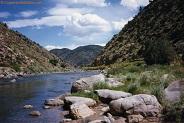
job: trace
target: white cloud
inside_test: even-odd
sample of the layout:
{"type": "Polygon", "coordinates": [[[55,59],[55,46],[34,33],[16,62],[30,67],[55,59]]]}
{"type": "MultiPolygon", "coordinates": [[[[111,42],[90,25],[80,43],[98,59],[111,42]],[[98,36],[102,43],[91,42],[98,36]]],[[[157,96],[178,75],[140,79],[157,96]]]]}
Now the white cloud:
{"type": "Polygon", "coordinates": [[[116,30],[121,30],[124,26],[124,25],[128,23],[128,21],[132,20],[134,18],[130,18],[128,19],[121,19],[121,21],[120,22],[116,21],[112,21],[112,27],[116,30]]]}
{"type": "Polygon", "coordinates": [[[30,17],[37,14],[39,12],[35,11],[23,11],[19,13],[20,16],[25,17],[30,17]]]}
{"type": "Polygon", "coordinates": [[[67,18],[67,22],[65,26],[64,27],[64,31],[65,33],[70,35],[73,36],[79,37],[88,36],[96,33],[100,33],[107,32],[111,31],[111,26],[109,22],[98,16],[94,14],[87,14],[83,15],[79,14],[73,14],[72,16],[68,16],[67,18]]]}
{"type": "Polygon", "coordinates": [[[82,5],[90,7],[103,7],[109,5],[104,1],[106,0],[63,0],[58,2],[65,4],[69,4],[72,5],[73,4],[82,5]]]}
{"type": "Polygon", "coordinates": [[[0,18],[6,18],[10,16],[11,14],[8,12],[0,12],[0,18]]]}
{"type": "Polygon", "coordinates": [[[120,4],[131,9],[136,9],[140,6],[145,6],[149,4],[149,0],[121,0],[121,3],[120,4]]]}
{"type": "Polygon", "coordinates": [[[49,15],[57,15],[58,17],[58,15],[62,16],[66,16],[70,15],[74,13],[79,13],[83,14],[87,13],[91,11],[91,9],[87,8],[71,8],[64,4],[59,4],[57,5],[56,6],[56,7],[49,9],[48,12],[49,15]]]}
{"type": "MultiPolygon", "coordinates": [[[[72,45],[64,46],[60,46],[48,45],[43,48],[47,49],[49,51],[53,49],[60,49],[67,48],[71,50],[75,49],[80,46],[84,46],[86,45],[82,45],[70,44],[72,45]]],[[[103,47],[107,44],[103,43],[104,44],[100,43],[102,44],[90,44],[92,45],[96,45],[103,46],[103,47]]],[[[90,45],[89,43],[88,45],[90,45]]]]}
{"type": "Polygon", "coordinates": [[[20,20],[10,21],[4,22],[11,28],[18,28],[30,26],[35,26],[41,28],[39,27],[44,25],[49,26],[61,26],[65,25],[66,17],[64,16],[47,16],[49,17],[44,17],[40,19],[37,18],[33,19],[24,19],[20,20]]]}
{"type": "Polygon", "coordinates": [[[82,45],[78,45],[72,44],[67,46],[63,47],[65,46],[60,46],[48,45],[43,48],[47,49],[49,51],[53,49],[60,49],[67,48],[72,50],[82,45]]]}

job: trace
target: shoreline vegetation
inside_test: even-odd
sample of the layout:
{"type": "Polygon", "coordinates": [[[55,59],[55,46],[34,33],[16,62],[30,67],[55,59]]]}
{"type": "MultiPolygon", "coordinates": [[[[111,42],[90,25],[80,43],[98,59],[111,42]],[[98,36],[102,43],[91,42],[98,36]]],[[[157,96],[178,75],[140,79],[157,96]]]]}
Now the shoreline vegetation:
{"type": "MultiPolygon", "coordinates": [[[[72,117],[76,115],[80,115],[79,110],[78,114],[70,114],[75,109],[69,109],[62,111],[65,119],[60,122],[65,122],[67,121],[71,123],[77,122],[92,123],[97,123],[97,121],[102,122],[113,123],[125,123],[131,121],[130,117],[139,117],[138,123],[145,123],[153,121],[166,123],[169,122],[174,122],[181,123],[183,120],[183,107],[184,103],[183,88],[182,83],[184,83],[183,77],[184,73],[184,69],[183,65],[179,64],[165,65],[147,65],[143,62],[138,61],[134,62],[130,62],[119,64],[114,64],[108,67],[103,66],[99,67],[91,67],[93,68],[88,67],[82,68],[85,70],[93,70],[97,69],[101,71],[105,76],[105,81],[99,81],[95,83],[90,86],[82,85],[88,83],[88,79],[91,81],[97,81],[92,78],[82,78],[82,83],[78,80],[71,85],[74,86],[76,85],[74,83],[77,83],[83,87],[83,90],[77,92],[73,92],[70,94],[68,94],[61,98],[58,98],[64,101],[64,106],[69,105],[68,107],[72,107],[72,103],[66,105],[66,98],[71,97],[80,97],[89,98],[95,100],[96,104],[91,107],[89,106],[91,110],[97,112],[94,114],[92,114],[84,118],[82,116],[76,117],[72,117]],[[97,90],[102,90],[102,91],[106,90],[122,92],[129,93],[133,96],[140,96],[140,94],[150,95],[154,95],[161,106],[160,111],[158,114],[147,116],[142,115],[141,113],[135,114],[129,114],[123,113],[120,115],[111,115],[112,110],[108,110],[102,113],[101,109],[109,106],[111,103],[103,102],[104,97],[102,98],[99,94],[97,90]],[[176,91],[180,91],[179,99],[172,100],[168,99],[167,95],[166,90],[172,83],[176,83],[180,81],[181,87],[175,87],[176,91]],[[119,82],[123,85],[115,86],[109,86],[108,82],[109,82],[110,78],[115,78],[119,82]],[[114,119],[114,121],[108,122],[104,117],[109,117],[109,113],[110,117],[114,119]]],[[[82,103],[76,101],[73,102],[78,103],[82,103]]],[[[136,123],[135,119],[132,121],[136,123]]],[[[172,94],[175,91],[171,91],[172,94]]],[[[77,107],[76,103],[74,107],[77,107]]],[[[114,95],[115,97],[118,95],[114,95]]]]}

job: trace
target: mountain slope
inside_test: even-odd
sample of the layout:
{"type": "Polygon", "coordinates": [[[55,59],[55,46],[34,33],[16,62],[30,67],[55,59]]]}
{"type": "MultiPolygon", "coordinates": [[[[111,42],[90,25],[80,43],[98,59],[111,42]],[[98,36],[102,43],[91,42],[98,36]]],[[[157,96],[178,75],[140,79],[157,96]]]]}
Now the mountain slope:
{"type": "Polygon", "coordinates": [[[10,67],[17,71],[22,71],[26,73],[30,73],[43,72],[58,70],[62,67],[60,67],[61,64],[65,64],[62,59],[59,58],[52,54],[35,42],[32,41],[23,35],[16,31],[10,30],[7,26],[7,25],[0,22],[0,67],[10,67]]]}
{"type": "Polygon", "coordinates": [[[126,24],[122,30],[109,41],[100,54],[93,62],[91,66],[108,65],[116,62],[131,61],[144,58],[143,57],[143,55],[145,51],[145,47],[148,42],[151,42],[158,39],[166,39],[170,41],[173,45],[178,54],[180,54],[184,52],[184,16],[183,12],[184,10],[184,1],[182,0],[154,0],[147,6],[136,16],[135,15],[134,19],[126,24]]]}
{"type": "Polygon", "coordinates": [[[73,50],[65,49],[67,48],[61,49],[54,49],[50,51],[52,53],[59,57],[63,58],[62,59],[75,66],[84,66],[90,64],[96,57],[101,51],[103,47],[102,46],[94,45],[89,45],[85,46],[81,46],[73,50]]]}

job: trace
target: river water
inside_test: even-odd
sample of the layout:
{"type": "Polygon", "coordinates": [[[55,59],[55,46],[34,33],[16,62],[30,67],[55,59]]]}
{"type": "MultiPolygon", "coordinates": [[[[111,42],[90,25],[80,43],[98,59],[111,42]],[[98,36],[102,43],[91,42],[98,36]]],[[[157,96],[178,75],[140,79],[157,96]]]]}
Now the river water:
{"type": "Polygon", "coordinates": [[[57,73],[41,75],[32,76],[28,77],[16,78],[16,82],[14,83],[8,82],[11,80],[9,79],[0,79],[0,123],[59,123],[63,118],[62,113],[61,115],[62,108],[60,107],[54,107],[50,109],[43,109],[44,101],[45,99],[54,98],[58,96],[67,92],[70,92],[71,86],[70,84],[64,84],[67,82],[73,82],[82,77],[85,77],[98,74],[97,72],[72,72],[70,73],[57,73]],[[32,110],[37,110],[41,112],[42,115],[39,117],[34,117],[29,115],[29,112],[34,111],[32,110]],[[35,106],[31,109],[22,109],[21,107],[25,105],[31,105],[35,106]]]}

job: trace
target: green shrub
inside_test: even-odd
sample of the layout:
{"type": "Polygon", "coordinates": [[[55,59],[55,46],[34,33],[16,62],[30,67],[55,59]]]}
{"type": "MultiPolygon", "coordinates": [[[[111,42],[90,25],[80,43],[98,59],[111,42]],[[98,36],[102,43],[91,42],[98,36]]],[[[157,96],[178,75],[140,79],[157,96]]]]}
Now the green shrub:
{"type": "Polygon", "coordinates": [[[140,82],[140,86],[150,86],[151,83],[150,82],[149,78],[145,75],[141,76],[141,77],[139,81],[140,82]]]}
{"type": "Polygon", "coordinates": [[[163,93],[164,87],[161,83],[161,85],[154,85],[150,87],[151,94],[155,96],[161,104],[163,98],[165,95],[163,93]]]}
{"type": "Polygon", "coordinates": [[[21,66],[15,63],[13,64],[12,64],[11,68],[13,68],[16,72],[20,72],[21,71],[20,67],[21,66]]]}
{"type": "Polygon", "coordinates": [[[149,41],[149,42],[146,46],[146,48],[144,56],[145,62],[150,65],[153,64],[164,64],[172,62],[176,57],[176,52],[173,47],[171,43],[168,40],[164,39],[158,39],[160,40],[149,41]]]}
{"type": "Polygon", "coordinates": [[[78,93],[73,93],[69,95],[71,96],[75,96],[84,97],[91,98],[95,100],[98,100],[98,97],[95,93],[91,92],[76,92],[78,93]]]}
{"type": "Polygon", "coordinates": [[[128,87],[127,91],[132,94],[137,94],[139,90],[139,88],[140,88],[138,83],[133,83],[132,85],[131,83],[128,87]]]}
{"type": "Polygon", "coordinates": [[[132,66],[129,66],[126,68],[127,72],[133,73],[141,71],[139,69],[139,67],[131,65],[132,66]]]}
{"type": "Polygon", "coordinates": [[[180,101],[176,102],[170,102],[166,101],[163,105],[162,103],[163,107],[163,113],[165,116],[165,120],[168,121],[173,122],[182,123],[182,118],[184,113],[184,109],[182,108],[184,104],[184,94],[181,94],[180,99],[180,101]]]}
{"type": "Polygon", "coordinates": [[[59,61],[55,59],[51,59],[49,62],[53,65],[56,66],[58,62],[59,61]]]}
{"type": "Polygon", "coordinates": [[[109,87],[107,83],[103,82],[100,82],[93,84],[93,90],[104,89],[108,89],[109,87]]]}
{"type": "Polygon", "coordinates": [[[66,68],[66,66],[63,62],[60,66],[63,68],[66,68]]]}

